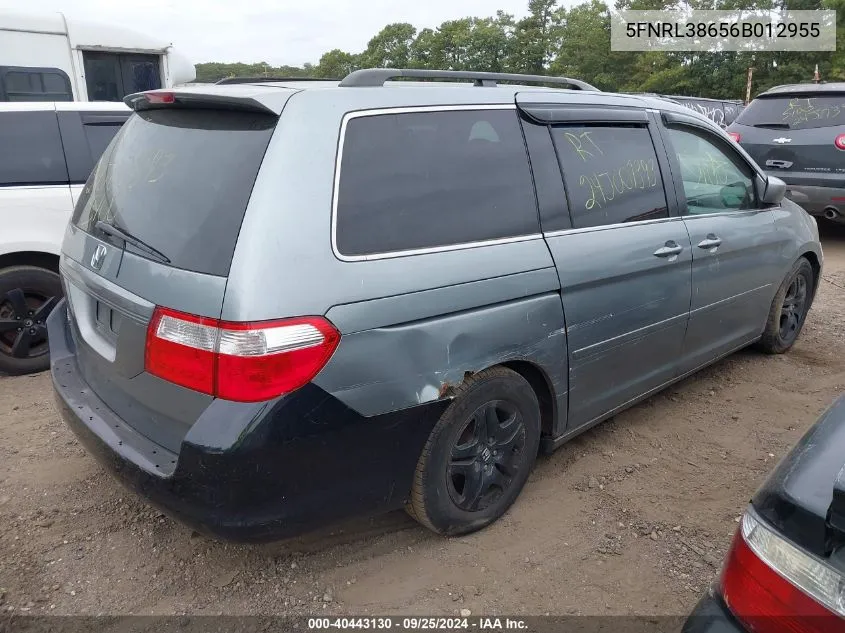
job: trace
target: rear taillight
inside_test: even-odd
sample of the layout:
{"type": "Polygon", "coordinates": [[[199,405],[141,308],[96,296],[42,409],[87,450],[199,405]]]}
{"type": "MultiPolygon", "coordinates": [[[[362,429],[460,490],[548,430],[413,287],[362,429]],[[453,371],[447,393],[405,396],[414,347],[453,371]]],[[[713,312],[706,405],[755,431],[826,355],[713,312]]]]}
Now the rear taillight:
{"type": "Polygon", "coordinates": [[[749,512],[744,515],[741,527],[735,537],[721,576],[721,589],[724,600],[734,615],[755,633],[831,633],[845,631],[844,584],[841,574],[823,562],[802,551],[768,528],[749,512]]]}
{"type": "Polygon", "coordinates": [[[161,91],[151,91],[144,93],[144,96],[149,103],[156,104],[171,104],[175,102],[175,95],[173,92],[161,91]]]}
{"type": "Polygon", "coordinates": [[[834,143],[837,148],[841,150],[845,150],[845,134],[839,134],[835,139],[834,143]]]}
{"type": "Polygon", "coordinates": [[[728,134],[735,142],[739,143],[741,140],[741,136],[739,133],[733,132],[728,132],[728,134]]]}
{"type": "Polygon", "coordinates": [[[247,402],[266,400],[296,390],[310,381],[325,366],[338,344],[341,334],[323,317],[306,317],[267,322],[235,323],[191,315],[158,306],[148,327],[144,370],[163,379],[188,388],[224,399],[247,402]]]}

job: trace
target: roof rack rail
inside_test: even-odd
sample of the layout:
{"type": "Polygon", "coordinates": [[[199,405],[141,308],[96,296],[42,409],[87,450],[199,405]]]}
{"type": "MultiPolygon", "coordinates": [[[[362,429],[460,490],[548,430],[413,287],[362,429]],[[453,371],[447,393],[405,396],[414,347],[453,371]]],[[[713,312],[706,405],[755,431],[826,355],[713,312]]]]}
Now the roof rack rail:
{"type": "Polygon", "coordinates": [[[476,86],[493,87],[500,81],[507,81],[529,83],[542,83],[566,85],[579,90],[600,91],[599,89],[585,82],[573,78],[536,75],[486,72],[441,70],[414,69],[372,68],[354,71],[345,77],[340,83],[340,87],[376,87],[383,86],[386,81],[398,78],[440,79],[455,79],[472,80],[476,86]]]}
{"type": "Polygon", "coordinates": [[[281,77],[259,76],[257,77],[228,77],[215,82],[215,85],[238,84],[271,82],[294,81],[341,81],[337,79],[308,77],[281,77]]]}

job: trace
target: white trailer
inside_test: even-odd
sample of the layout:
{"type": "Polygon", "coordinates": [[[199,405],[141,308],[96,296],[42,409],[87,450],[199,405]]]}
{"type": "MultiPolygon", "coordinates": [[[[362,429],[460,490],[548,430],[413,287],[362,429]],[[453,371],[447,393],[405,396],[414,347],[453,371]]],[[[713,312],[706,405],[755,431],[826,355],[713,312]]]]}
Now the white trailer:
{"type": "Polygon", "coordinates": [[[37,13],[0,9],[0,101],[121,101],[125,95],[145,90],[171,87],[194,81],[195,69],[187,59],[175,51],[170,43],[159,38],[116,26],[72,19],[61,13],[37,13]]]}

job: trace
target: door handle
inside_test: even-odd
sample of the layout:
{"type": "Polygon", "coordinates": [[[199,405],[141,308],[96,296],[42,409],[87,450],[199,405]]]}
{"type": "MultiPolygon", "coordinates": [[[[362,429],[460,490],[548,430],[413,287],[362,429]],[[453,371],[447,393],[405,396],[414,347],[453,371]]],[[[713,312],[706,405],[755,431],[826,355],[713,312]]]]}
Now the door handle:
{"type": "Polygon", "coordinates": [[[679,245],[675,242],[670,240],[665,243],[665,245],[654,252],[654,255],[658,257],[669,258],[674,257],[678,255],[683,251],[683,247],[679,245]]]}
{"type": "Polygon", "coordinates": [[[712,233],[707,235],[705,239],[698,243],[699,248],[708,250],[717,248],[722,244],[722,240],[712,233]]]}
{"type": "Polygon", "coordinates": [[[789,161],[781,160],[766,160],[766,166],[775,168],[788,169],[793,166],[793,162],[789,161]]]}

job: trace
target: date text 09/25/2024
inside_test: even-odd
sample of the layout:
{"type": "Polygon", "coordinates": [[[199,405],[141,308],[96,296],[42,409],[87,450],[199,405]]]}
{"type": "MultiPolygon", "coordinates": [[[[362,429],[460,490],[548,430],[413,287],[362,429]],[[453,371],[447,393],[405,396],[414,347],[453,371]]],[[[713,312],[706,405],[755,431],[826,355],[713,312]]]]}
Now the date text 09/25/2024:
{"type": "Polygon", "coordinates": [[[523,630],[527,628],[525,620],[505,617],[479,617],[475,618],[461,617],[405,617],[401,618],[381,617],[320,617],[308,619],[308,630],[420,630],[437,631],[460,630],[489,631],[523,630]]]}

